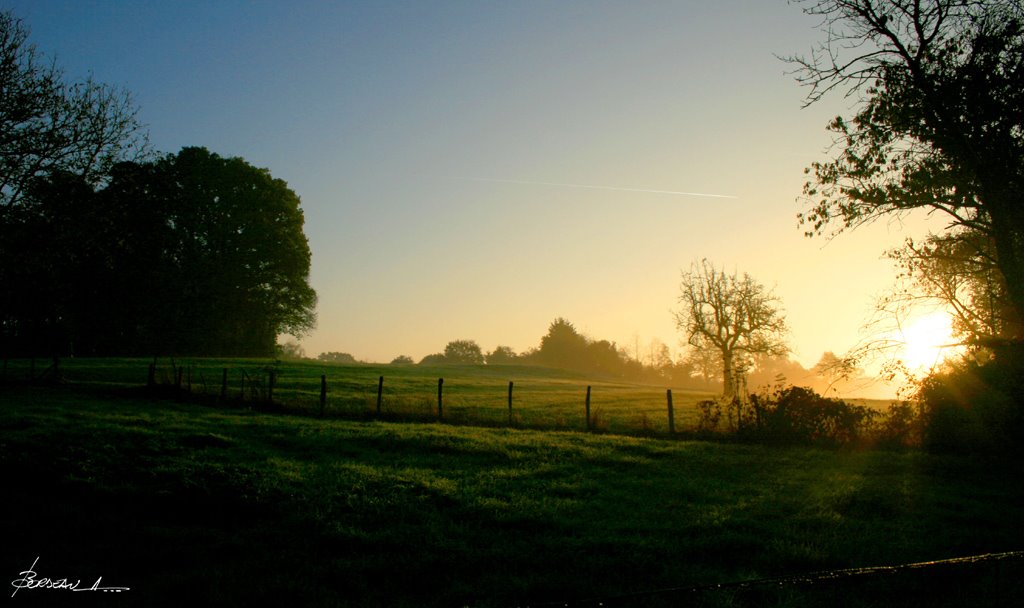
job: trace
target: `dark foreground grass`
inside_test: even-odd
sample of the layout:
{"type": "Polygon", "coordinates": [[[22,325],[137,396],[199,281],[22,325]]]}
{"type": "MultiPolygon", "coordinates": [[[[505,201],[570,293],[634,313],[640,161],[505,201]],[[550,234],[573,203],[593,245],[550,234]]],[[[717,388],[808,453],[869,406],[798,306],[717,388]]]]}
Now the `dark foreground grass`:
{"type": "MultiPolygon", "coordinates": [[[[596,597],[839,568],[903,563],[1023,548],[1023,500],[1018,467],[966,462],[914,453],[843,452],[440,425],[316,420],[162,402],[114,399],[60,389],[18,388],[0,392],[0,470],[3,476],[0,578],[7,587],[38,558],[38,576],[131,587],[120,595],[22,588],[12,602],[72,605],[510,606],[596,597]]],[[[887,605],[891,590],[832,590],[828,604],[887,605]]],[[[772,605],[814,605],[797,590],[772,595],[772,605]]],[[[707,593],[698,598],[705,605],[744,605],[741,596],[707,593]]],[[[639,605],[677,605],[678,598],[645,595],[639,605]]]]}

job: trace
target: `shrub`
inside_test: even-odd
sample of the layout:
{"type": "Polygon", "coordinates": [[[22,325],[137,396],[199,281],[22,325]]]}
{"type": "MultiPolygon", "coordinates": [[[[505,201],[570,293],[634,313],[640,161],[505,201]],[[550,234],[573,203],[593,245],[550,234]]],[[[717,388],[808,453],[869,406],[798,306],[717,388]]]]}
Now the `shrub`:
{"type": "Polygon", "coordinates": [[[776,389],[773,394],[751,395],[748,417],[751,423],[741,425],[740,430],[745,436],[785,443],[807,443],[833,445],[846,445],[858,442],[866,433],[868,426],[875,414],[868,408],[849,404],[841,400],[821,396],[809,388],[790,386],[776,389]]]}
{"type": "Polygon", "coordinates": [[[880,416],[874,431],[876,444],[881,448],[890,449],[900,449],[922,445],[923,421],[920,407],[917,407],[906,401],[891,404],[888,410],[880,416]]]}
{"type": "Polygon", "coordinates": [[[925,448],[933,452],[974,453],[1017,449],[1024,437],[1024,418],[1021,411],[1021,397],[1024,393],[1024,375],[1015,360],[1007,358],[982,365],[970,358],[950,366],[945,372],[933,374],[921,382],[917,395],[923,409],[924,423],[922,442],[925,448]]]}
{"type": "Polygon", "coordinates": [[[716,432],[720,423],[722,415],[721,405],[715,400],[705,400],[697,403],[698,413],[698,432],[702,434],[710,434],[716,432]]]}

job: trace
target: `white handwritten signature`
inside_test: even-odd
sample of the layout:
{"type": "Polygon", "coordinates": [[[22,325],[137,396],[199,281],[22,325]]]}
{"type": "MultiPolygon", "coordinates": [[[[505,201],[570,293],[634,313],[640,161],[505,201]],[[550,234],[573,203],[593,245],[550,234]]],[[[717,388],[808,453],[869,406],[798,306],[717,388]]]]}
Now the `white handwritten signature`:
{"type": "Polygon", "coordinates": [[[66,590],[75,592],[86,591],[112,592],[117,593],[128,591],[130,587],[101,587],[102,577],[97,578],[93,585],[88,587],[81,587],[81,579],[73,580],[66,578],[53,579],[39,576],[35,569],[40,557],[37,557],[30,568],[19,573],[21,577],[10,582],[15,591],[11,594],[12,599],[21,589],[37,589],[66,590]]]}

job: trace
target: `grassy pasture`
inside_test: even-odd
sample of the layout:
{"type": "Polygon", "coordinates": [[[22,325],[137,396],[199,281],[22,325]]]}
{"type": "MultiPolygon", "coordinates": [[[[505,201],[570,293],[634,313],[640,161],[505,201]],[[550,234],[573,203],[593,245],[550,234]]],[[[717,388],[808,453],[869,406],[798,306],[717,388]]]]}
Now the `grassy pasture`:
{"type": "MultiPolygon", "coordinates": [[[[847,567],[902,563],[1018,549],[1024,546],[1024,496],[1019,469],[912,453],[848,452],[513,429],[308,418],[140,399],[122,399],[64,388],[0,388],[0,464],[5,488],[0,528],[3,545],[0,572],[12,580],[38,556],[40,576],[72,577],[132,588],[119,596],[65,597],[60,591],[22,590],[16,599],[30,605],[79,605],[78,600],[106,605],[484,606],[517,606],[847,567]]],[[[752,598],[717,592],[684,599],[699,605],[898,605],[899,588],[877,581],[852,588],[784,589],[752,598]]],[[[1020,591],[1020,567],[998,574],[995,596],[986,581],[954,586],[932,579],[908,605],[1002,605],[999,599],[1020,591]]],[[[625,599],[605,605],[680,605],[680,597],[647,596],[631,604],[625,599]]]]}
{"type": "MultiPolygon", "coordinates": [[[[318,414],[322,374],[328,376],[327,416],[363,417],[376,413],[378,378],[384,376],[382,411],[384,418],[430,420],[436,418],[438,378],[443,378],[443,405],[445,421],[486,426],[508,425],[508,382],[513,381],[513,426],[543,429],[584,430],[586,387],[591,386],[591,414],[598,430],[627,434],[664,434],[668,433],[667,389],[673,389],[674,418],[677,431],[694,430],[697,422],[696,403],[713,395],[671,386],[657,386],[594,378],[573,372],[526,366],[442,366],[342,365],[309,361],[277,362],[267,360],[222,359],[180,359],[172,363],[187,370],[183,384],[191,384],[191,392],[214,396],[220,394],[223,370],[228,369],[230,399],[242,396],[243,371],[246,385],[245,399],[253,399],[253,380],[265,388],[269,369],[275,370],[274,400],[295,413],[318,414]]],[[[75,384],[99,389],[145,385],[150,359],[97,359],[82,358],[61,360],[62,375],[75,384]]],[[[158,360],[157,382],[173,385],[174,375],[171,359],[158,360]]],[[[21,360],[8,363],[8,377],[26,377],[31,363],[21,360]]],[[[37,372],[42,372],[43,361],[37,362],[37,372]]]]}

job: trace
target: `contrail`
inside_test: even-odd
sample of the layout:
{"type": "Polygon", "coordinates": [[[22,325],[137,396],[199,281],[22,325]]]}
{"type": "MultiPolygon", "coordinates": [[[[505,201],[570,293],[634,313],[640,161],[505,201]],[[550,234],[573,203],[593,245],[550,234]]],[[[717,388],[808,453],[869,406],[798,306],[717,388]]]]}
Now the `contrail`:
{"type": "Polygon", "coordinates": [[[465,177],[456,177],[455,179],[470,181],[519,184],[569,188],[577,188],[616,191],[674,195],[685,196],[731,199],[737,199],[737,196],[730,195],[664,190],[591,185],[549,182],[491,178],[465,177]]]}

